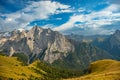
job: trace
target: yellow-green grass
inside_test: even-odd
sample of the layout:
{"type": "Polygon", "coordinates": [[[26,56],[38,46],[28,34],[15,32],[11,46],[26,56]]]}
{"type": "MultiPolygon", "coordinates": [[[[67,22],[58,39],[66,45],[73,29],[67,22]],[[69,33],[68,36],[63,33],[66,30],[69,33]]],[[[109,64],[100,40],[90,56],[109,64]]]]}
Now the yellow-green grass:
{"type": "Polygon", "coordinates": [[[107,59],[108,60],[101,60],[91,63],[90,68],[89,66],[90,73],[81,77],[77,78],[67,79],[68,80],[120,80],[120,61],[111,60],[107,59]]]}
{"type": "Polygon", "coordinates": [[[59,80],[70,77],[74,77],[76,74],[76,76],[81,75],[81,72],[76,71],[72,71],[68,70],[60,69],[53,67],[44,63],[39,60],[34,61],[33,63],[28,65],[29,66],[26,66],[20,61],[19,60],[17,57],[12,57],[4,56],[0,55],[0,80],[59,80]]]}
{"type": "Polygon", "coordinates": [[[12,79],[19,80],[17,79],[22,79],[27,80],[31,78],[32,77],[39,78],[41,77],[40,73],[39,75],[34,72],[31,68],[33,67],[31,66],[23,66],[21,62],[16,59],[18,58],[14,57],[10,57],[2,56],[0,54],[0,79],[5,80],[12,79]]]}

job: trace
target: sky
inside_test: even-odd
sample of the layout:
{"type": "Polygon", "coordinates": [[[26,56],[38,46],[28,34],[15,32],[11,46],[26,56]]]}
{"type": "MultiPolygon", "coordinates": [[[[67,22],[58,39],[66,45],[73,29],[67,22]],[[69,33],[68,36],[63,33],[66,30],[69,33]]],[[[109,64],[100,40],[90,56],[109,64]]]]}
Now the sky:
{"type": "Polygon", "coordinates": [[[120,0],[0,0],[0,32],[9,31],[11,31],[15,29],[30,29],[34,26],[39,26],[43,28],[50,28],[55,31],[58,31],[64,34],[71,34],[86,35],[106,35],[113,34],[115,30],[120,29],[120,0]]]}

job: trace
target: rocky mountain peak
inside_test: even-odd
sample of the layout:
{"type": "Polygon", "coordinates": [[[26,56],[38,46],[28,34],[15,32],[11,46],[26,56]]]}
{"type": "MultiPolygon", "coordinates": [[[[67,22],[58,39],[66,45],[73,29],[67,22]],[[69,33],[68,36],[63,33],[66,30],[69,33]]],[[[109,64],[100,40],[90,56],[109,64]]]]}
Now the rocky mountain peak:
{"type": "Polygon", "coordinates": [[[38,26],[34,26],[30,31],[35,31],[33,32],[42,30],[44,29],[38,26]]]}
{"type": "Polygon", "coordinates": [[[120,41],[120,30],[116,30],[115,33],[110,37],[116,39],[119,41],[120,41]]]}
{"type": "Polygon", "coordinates": [[[21,31],[16,31],[16,30],[12,32],[12,35],[9,40],[5,43],[4,44],[2,48],[5,50],[8,50],[8,53],[11,49],[11,46],[13,51],[14,49],[14,53],[23,53],[27,55],[29,56],[27,57],[29,57],[31,61],[38,58],[48,62],[51,63],[58,59],[60,59],[68,55],[66,54],[72,51],[74,51],[74,47],[65,36],[59,33],[60,32],[53,31],[50,29],[44,29],[37,26],[36,26],[34,27],[30,30],[29,31],[25,31],[19,32],[21,31]]]}
{"type": "Polygon", "coordinates": [[[114,46],[119,46],[120,44],[120,30],[116,30],[116,32],[111,36],[110,41],[111,47],[114,48],[114,46]]]}
{"type": "Polygon", "coordinates": [[[114,34],[117,35],[119,35],[120,37],[120,30],[116,30],[114,34]]]}

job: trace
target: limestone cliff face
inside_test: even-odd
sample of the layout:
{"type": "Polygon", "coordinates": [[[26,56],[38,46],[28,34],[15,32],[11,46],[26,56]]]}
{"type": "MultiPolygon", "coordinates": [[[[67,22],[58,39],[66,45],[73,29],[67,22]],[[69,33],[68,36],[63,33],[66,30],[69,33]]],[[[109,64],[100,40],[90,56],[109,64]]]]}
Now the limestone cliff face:
{"type": "Polygon", "coordinates": [[[96,46],[101,48],[101,49],[105,50],[115,57],[115,59],[120,60],[120,30],[116,30],[114,34],[111,35],[107,38],[100,42],[98,41],[93,42],[93,45],[97,45],[96,46]]]}
{"type": "Polygon", "coordinates": [[[113,48],[115,46],[119,46],[120,44],[120,30],[116,30],[116,31],[110,38],[110,42],[109,40],[111,48],[113,48]]]}
{"type": "Polygon", "coordinates": [[[59,32],[53,31],[50,29],[43,29],[39,27],[33,27],[31,30],[27,31],[21,31],[23,32],[17,31],[13,31],[10,38],[6,41],[2,47],[4,49],[10,51],[12,46],[12,51],[14,51],[16,53],[24,53],[29,56],[30,60],[33,60],[37,58],[41,59],[47,62],[51,63],[58,59],[60,59],[67,56],[67,52],[68,53],[72,51],[73,53],[74,49],[74,46],[61,34],[59,32]]]}

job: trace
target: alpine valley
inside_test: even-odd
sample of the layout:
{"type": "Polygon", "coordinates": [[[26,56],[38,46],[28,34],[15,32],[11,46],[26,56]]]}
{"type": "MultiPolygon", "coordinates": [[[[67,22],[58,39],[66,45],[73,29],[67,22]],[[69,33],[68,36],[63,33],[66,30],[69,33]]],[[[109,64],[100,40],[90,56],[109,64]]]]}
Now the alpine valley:
{"type": "Polygon", "coordinates": [[[76,79],[77,80],[119,80],[120,78],[120,68],[119,70],[120,62],[120,36],[120,32],[118,29],[114,34],[107,36],[86,36],[84,37],[80,35],[73,35],[75,34],[69,35],[63,35],[60,33],[56,31],[51,30],[50,28],[46,29],[41,28],[37,26],[36,26],[29,30],[25,30],[19,31],[21,30],[16,30],[9,32],[2,32],[0,35],[0,80],[61,80],[65,79],[72,80],[76,79]],[[106,72],[108,71],[109,73],[106,72]],[[79,78],[74,78],[77,77],[79,78]]]}

